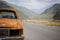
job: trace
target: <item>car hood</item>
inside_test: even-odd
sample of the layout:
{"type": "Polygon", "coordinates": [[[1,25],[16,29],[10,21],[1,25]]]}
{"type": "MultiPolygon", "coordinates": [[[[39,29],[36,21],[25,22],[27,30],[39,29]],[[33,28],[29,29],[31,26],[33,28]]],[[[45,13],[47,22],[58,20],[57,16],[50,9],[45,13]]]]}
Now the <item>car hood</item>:
{"type": "Polygon", "coordinates": [[[17,26],[17,20],[15,19],[7,19],[3,18],[5,19],[0,19],[0,27],[4,27],[11,28],[16,28],[17,26]]]}

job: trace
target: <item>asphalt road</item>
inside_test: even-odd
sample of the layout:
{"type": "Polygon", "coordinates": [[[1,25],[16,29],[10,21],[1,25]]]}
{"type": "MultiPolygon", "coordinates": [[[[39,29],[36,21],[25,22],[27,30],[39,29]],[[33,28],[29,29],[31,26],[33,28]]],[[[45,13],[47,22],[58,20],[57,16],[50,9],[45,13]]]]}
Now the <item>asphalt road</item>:
{"type": "Polygon", "coordinates": [[[27,22],[23,22],[24,28],[24,32],[25,40],[60,40],[60,27],[50,26],[42,25],[36,24],[32,24],[27,22]]]}

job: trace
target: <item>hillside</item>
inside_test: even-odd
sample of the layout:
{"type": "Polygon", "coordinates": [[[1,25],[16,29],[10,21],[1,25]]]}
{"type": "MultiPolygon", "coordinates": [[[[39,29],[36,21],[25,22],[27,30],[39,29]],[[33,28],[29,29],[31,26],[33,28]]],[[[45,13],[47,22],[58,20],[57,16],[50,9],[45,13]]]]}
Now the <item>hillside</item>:
{"type": "Polygon", "coordinates": [[[12,6],[18,10],[23,13],[29,17],[30,17],[34,15],[36,15],[36,13],[31,10],[21,6],[11,5],[12,6]]]}
{"type": "Polygon", "coordinates": [[[19,10],[24,8],[22,7],[21,7],[14,5],[9,5],[11,6],[17,10],[19,15],[20,19],[25,20],[25,19],[29,19],[29,18],[26,14],[22,13],[24,12],[19,10]]]}
{"type": "Polygon", "coordinates": [[[32,19],[60,19],[60,4],[54,4],[53,6],[46,10],[41,14],[33,17],[32,19]]]}
{"type": "Polygon", "coordinates": [[[13,7],[9,6],[7,2],[6,1],[2,1],[0,0],[0,8],[11,8],[13,7]]]}

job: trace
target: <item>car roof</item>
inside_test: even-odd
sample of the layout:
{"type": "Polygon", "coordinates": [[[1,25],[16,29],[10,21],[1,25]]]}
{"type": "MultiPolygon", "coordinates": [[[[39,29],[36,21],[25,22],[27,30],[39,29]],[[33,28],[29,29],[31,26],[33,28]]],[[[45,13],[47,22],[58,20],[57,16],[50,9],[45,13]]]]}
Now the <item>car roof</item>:
{"type": "Polygon", "coordinates": [[[16,13],[16,9],[12,8],[0,8],[0,10],[4,10],[15,11],[16,13]]]}

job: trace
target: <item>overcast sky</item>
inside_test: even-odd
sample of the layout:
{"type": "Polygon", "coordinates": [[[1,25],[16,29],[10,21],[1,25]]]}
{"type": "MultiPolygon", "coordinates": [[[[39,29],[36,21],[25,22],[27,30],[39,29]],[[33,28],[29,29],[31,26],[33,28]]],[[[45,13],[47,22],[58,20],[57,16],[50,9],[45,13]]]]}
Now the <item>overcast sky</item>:
{"type": "Polygon", "coordinates": [[[4,0],[10,3],[14,4],[18,6],[22,6],[27,8],[37,13],[41,13],[42,12],[53,5],[53,4],[58,3],[60,2],[60,0],[4,0]]]}

